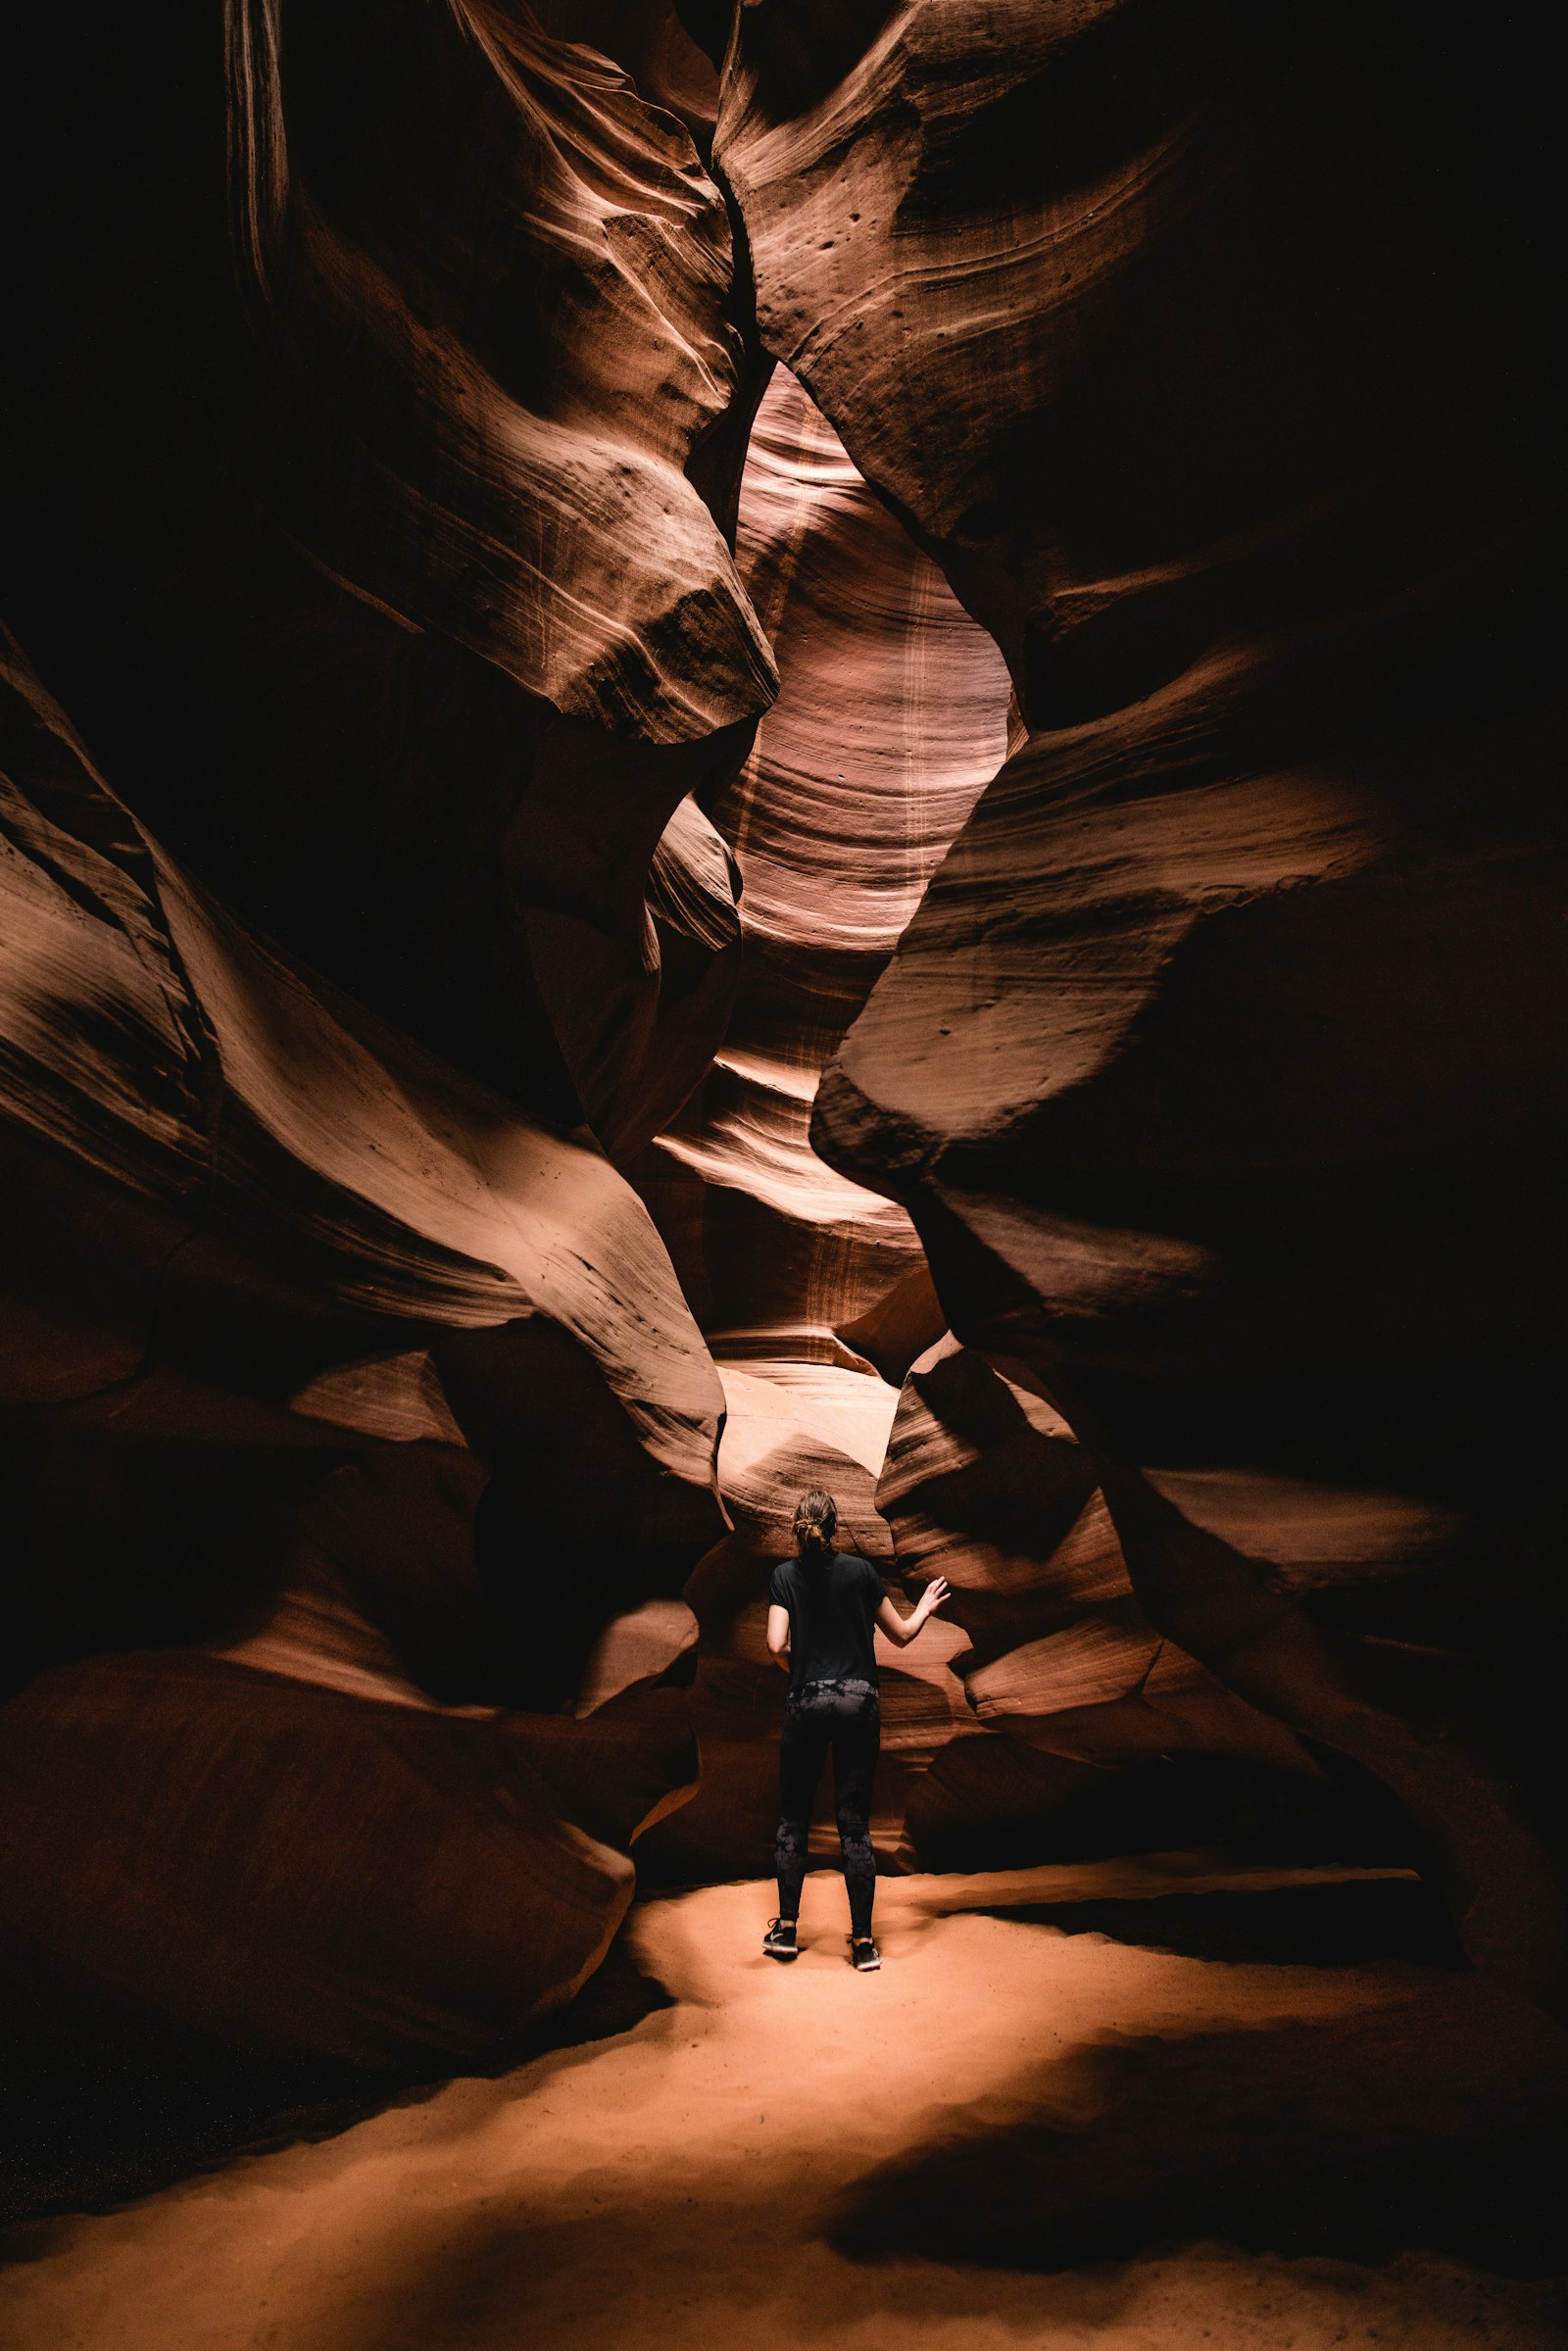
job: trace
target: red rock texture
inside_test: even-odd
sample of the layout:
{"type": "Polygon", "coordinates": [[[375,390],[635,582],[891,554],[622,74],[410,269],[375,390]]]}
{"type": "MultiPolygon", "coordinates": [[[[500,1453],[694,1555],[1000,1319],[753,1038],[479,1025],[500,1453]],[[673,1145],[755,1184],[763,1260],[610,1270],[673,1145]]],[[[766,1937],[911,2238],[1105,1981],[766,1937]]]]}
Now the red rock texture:
{"type": "MultiPolygon", "coordinates": [[[[30,232],[7,257],[3,303],[26,367],[0,464],[10,515],[3,600],[71,722],[18,656],[7,669],[2,1314],[17,1680],[43,1666],[8,1726],[22,1889],[84,1832],[97,1771],[31,1763],[109,1725],[158,1903],[107,1849],[83,1893],[122,2028],[272,2064],[333,2056],[269,1978],[315,1965],[360,2021],[332,2059],[362,2070],[476,2058],[581,1980],[625,1905],[627,1840],[690,1781],[690,1737],[665,1689],[696,1637],[679,1584],[723,1527],[713,1483],[722,1391],[653,1226],[605,1154],[637,1151],[710,1065],[739,971],[733,861],[692,794],[742,759],[774,670],[726,539],[758,376],[723,205],[685,129],[617,69],[515,8],[337,16],[235,0],[224,32],[174,22],[157,46],[116,23],[33,28],[16,138],[30,232]],[[373,1883],[413,1911],[417,1855],[390,1849],[391,1797],[357,1823],[308,1794],[318,1739],[351,1769],[392,1742],[414,1772],[451,1773],[455,1822],[496,1839],[495,1879],[473,1858],[445,2021],[431,2026],[418,1934],[354,1927],[373,1883]],[[296,1904],[247,1894],[281,1740],[316,1852],[296,1904]],[[230,1888],[251,1923],[247,1967],[196,1996],[230,1888]],[[164,1748],[137,1746],[138,1690],[172,1675],[164,1748]],[[223,1762],[187,1805],[159,1796],[205,1742],[223,1762]],[[539,1786],[514,1803],[505,1756],[533,1754],[539,1786]],[[572,1709],[550,1733],[495,1704],[572,1709]]],[[[49,1973],[87,1917],[63,1912],[20,1949],[14,2012],[47,2012],[52,2057],[70,2051],[85,1990],[49,1973]]],[[[701,98],[702,62],[670,23],[643,43],[701,98]]]]}
{"type": "Polygon", "coordinates": [[[1320,1781],[1300,1743],[1156,1631],[1138,1604],[1085,1452],[1050,1402],[949,1339],[895,1392],[944,1320],[916,1240],[895,1207],[830,1175],[808,1144],[811,1098],[828,1051],[864,1002],[992,762],[1005,753],[1001,662],[867,488],[798,383],[780,373],[763,396],[743,479],[738,547],[744,575],[776,645],[782,690],[741,777],[711,807],[743,873],[741,919],[748,960],[729,1034],[710,1078],[638,1172],[721,1364],[728,1413],[718,1471],[735,1531],[687,1587],[702,1632],[693,1712],[705,1758],[699,1795],[646,1843],[644,1869],[685,1879],[764,1865],[774,1811],[773,1757],[782,1689],[763,1645],[766,1581],[801,1492],[821,1484],[837,1494],[847,1536],[909,1590],[940,1571],[956,1590],[950,1615],[909,1651],[883,1655],[886,1748],[876,1835],[886,1856],[1034,1858],[1086,1828],[1083,1813],[1124,1774],[1184,1753],[1234,1758],[1255,1777],[1320,1781]],[[971,1778],[1023,1788],[1006,1826],[963,1788],[971,1778]],[[945,1760],[951,1744],[988,1732],[1009,1742],[1007,1758],[945,1760]],[[1012,1515],[1013,1554],[999,1564],[986,1537],[997,1511],[1012,1515]],[[1008,1415],[1038,1440],[1031,1413],[1054,1436],[1019,1449],[1008,1415]],[[1017,1595],[1015,1618],[995,1610],[997,1584],[1017,1595]],[[942,1757],[935,1789],[920,1783],[942,1757]]]}
{"type": "Polygon", "coordinates": [[[626,1843],[693,1775],[685,1712],[655,1688],[694,1636],[674,1588],[721,1522],[711,1487],[722,1394],[645,1210],[591,1141],[534,1123],[287,962],[199,891],[115,798],[14,649],[5,662],[0,1068],[9,1201],[4,1286],[13,1676],[45,1667],[0,1713],[8,1826],[4,1979],[31,2022],[30,2063],[87,2061],[127,2033],[164,2055],[374,2071],[482,2060],[595,1966],[631,1892],[626,1843]],[[579,1689],[580,1714],[544,1742],[495,1699],[579,1689]],[[564,1534],[577,1571],[551,1604],[564,1534]],[[108,2005],[81,2041],[92,1984],[108,2005]],[[506,1529],[507,1497],[522,1494],[526,1523],[506,1529]],[[484,1540],[499,1495],[506,1543],[484,1540]],[[437,1897],[429,1848],[446,1839],[437,1897]]]}
{"type": "MultiPolygon", "coordinates": [[[[766,1867],[776,1811],[774,1751],[784,1686],[764,1644],[767,1579],[774,1561],[791,1549],[790,1523],[801,1493],[821,1485],[837,1496],[845,1537],[893,1573],[894,1551],[874,1500],[897,1399],[897,1339],[859,1333],[859,1318],[883,1319],[890,1294],[914,1295],[911,1330],[940,1328],[917,1241],[904,1211],[829,1170],[808,1146],[810,1107],[819,1073],[873,985],[948,846],[1005,749],[1007,685],[995,646],[964,614],[937,570],[874,498],[799,383],[776,372],[758,411],[741,486],[737,553],[741,574],[777,653],[781,691],[739,776],[708,806],[740,869],[744,971],[727,1036],[709,1076],[637,1171],[721,1370],[728,1408],[718,1477],[735,1535],[702,1565],[687,1591],[703,1631],[693,1711],[705,1764],[698,1796],[646,1841],[645,1867],[685,1879],[766,1867]]],[[[962,1636],[934,1626],[916,1649],[883,1654],[884,1753],[875,1835],[887,1855],[900,1851],[910,1788],[939,1747],[974,1722],[949,1662],[962,1636]]]]}
{"type": "Polygon", "coordinates": [[[980,802],[818,1092],[812,1138],[828,1161],[909,1207],[955,1330],[1032,1363],[1096,1457],[1135,1590],[1152,1620],[1255,1703],[1389,1780],[1440,1849],[1473,1951],[1540,1988],[1568,1954],[1561,1890],[1510,1771],[1414,1727],[1431,1696],[1385,1708],[1279,1587],[1290,1563],[1331,1562],[1336,1585],[1379,1584],[1402,1570],[1413,1623],[1432,1568],[1483,1578],[1450,1621],[1465,1649],[1490,1577],[1517,1567],[1521,1527],[1549,1505],[1539,1405],[1560,1311],[1552,1207],[1561,1151],[1561,805],[1547,779],[1561,720],[1548,629],[1563,485],[1553,367],[1527,289],[1546,195],[1521,116],[1531,66],[1508,28],[1475,46],[1421,17],[1197,6],[1161,13],[1126,3],[1084,10],[877,8],[825,22],[761,6],[740,18],[713,150],[749,229],[761,328],[1000,642],[1031,735],[980,802]]]}
{"type": "Polygon", "coordinates": [[[564,712],[662,741],[709,735],[766,701],[773,664],[719,530],[684,471],[696,444],[722,422],[736,391],[740,345],[723,317],[732,258],[725,210],[683,130],[647,103],[612,63],[535,28],[526,12],[471,0],[450,14],[413,6],[376,26],[401,68],[368,120],[349,120],[351,39],[270,0],[238,0],[228,25],[230,188],[244,283],[276,352],[278,421],[270,490],[317,561],[407,622],[454,637],[564,712]],[[553,333],[546,380],[528,328],[547,318],[553,333]]]}
{"type": "Polygon", "coordinates": [[[872,496],[831,430],[793,378],[775,372],[757,416],[740,492],[737,557],[744,582],[776,649],[782,686],[746,765],[707,806],[740,869],[745,972],[724,1042],[705,1082],[660,1143],[643,1180],[717,1355],[794,1361],[843,1358],[837,1328],[875,1304],[920,1262],[918,1244],[903,1211],[835,1174],[809,1150],[808,1123],[817,1076],[865,1000],[973,802],[1005,752],[1007,679],[992,643],[966,617],[936,570],[872,496]]]}
{"type": "Polygon", "coordinates": [[[0,475],[14,515],[1,609],[142,817],[227,904],[463,1068],[567,1125],[585,1118],[610,1150],[633,1151],[679,1107],[720,1040],[736,971],[730,871],[687,795],[733,770],[772,691],[773,663],[726,543],[758,372],[739,329],[726,210],[684,129],[607,60],[542,29],[524,9],[405,7],[340,15],[234,0],[223,52],[195,24],[173,27],[159,57],[107,22],[91,44],[40,26],[28,78],[31,237],[3,290],[29,357],[0,475]],[[61,318],[60,285],[73,286],[78,326],[61,318]]]}
{"type": "MultiPolygon", "coordinates": [[[[189,884],[94,772],[65,720],[13,652],[4,675],[12,771],[36,769],[33,803],[8,778],[7,1113],[28,1132],[125,1191],[187,1243],[171,1285],[199,1316],[203,1271],[251,1241],[311,1271],[292,1383],[304,1393],[335,1359],[336,1389],[311,1392],[312,1415],[354,1422],[359,1398],[341,1367],[345,1336],[429,1335],[462,1367],[466,1332],[517,1328],[522,1348],[536,1319],[581,1354],[631,1423],[652,1463],[699,1492],[707,1488],[720,1396],[645,1211],[590,1142],[537,1125],[450,1072],[347,1001],[320,992],[189,884]]],[[[151,1334],[129,1320],[94,1371],[134,1369],[151,1334]]],[[[396,1348],[365,1347],[388,1378],[396,1348]]],[[[59,1386],[87,1386],[63,1366],[59,1386]]]]}
{"type": "MultiPolygon", "coordinates": [[[[1233,1758],[1262,1775],[1320,1780],[1310,1756],[1280,1724],[1247,1704],[1152,1625],[1138,1600],[1091,1460],[1025,1366],[960,1347],[950,1336],[919,1357],[904,1388],[875,1499],[893,1535],[899,1572],[916,1582],[947,1576],[955,1592],[945,1614],[967,1638],[954,1665],[977,1721],[1018,1747],[1088,1769],[1038,1774],[1025,1757],[953,1759],[938,1778],[945,1792],[971,1770],[1001,1786],[1012,1772],[1035,1792],[1013,1827],[1045,1848],[1072,1835],[1086,1797],[1123,1772],[1188,1753],[1233,1758]]],[[[940,1796],[923,1791],[909,1826],[915,1851],[933,1840],[945,1858],[960,1846],[964,1825],[947,1817],[940,1796]]],[[[968,1832],[993,1850],[999,1825],[977,1805],[968,1832]]]]}
{"type": "Polygon", "coordinates": [[[4,1710],[7,1898],[3,1959],[8,1983],[30,1990],[37,2033],[58,2065],[84,2014],[118,2037],[151,2031],[183,2067],[215,2052],[262,2066],[303,2060],[377,2075],[418,2064],[449,2069],[501,2055],[525,2023],[568,1994],[598,1963],[632,1893],[632,1863],[562,1817],[559,1798],[501,1726],[380,1704],[198,1654],[172,1650],[53,1668],[4,1710]],[[153,1924],[141,1927],[127,1899],[127,1885],[153,1924]],[[69,1835],[70,1870],[59,1867],[62,1833],[69,1835]]]}
{"type": "Polygon", "coordinates": [[[1005,1858],[1174,1755],[1400,1807],[1476,1957],[1532,1993],[1560,1989],[1568,1930],[1544,1797],[1560,1602],[1539,1563],[1558,1503],[1547,1377],[1562,1320],[1559,688],[1560,397],[1540,294],[1553,210],[1536,62],[1513,24],[1448,29],[1409,7],[903,5],[565,6],[228,0],[223,35],[173,20],[160,45],[108,10],[39,22],[19,79],[22,194],[0,302],[18,349],[0,599],[28,653],[5,661],[0,959],[1,1348],[22,1661],[0,1734],[13,1809],[11,1952],[58,2055],[101,1995],[105,2042],[372,2071],[485,2059],[594,1966],[627,1898],[631,1839],[665,1879],[765,1868],[779,1678],[760,1647],[766,1578],[800,1489],[822,1482],[890,1575],[953,1579],[952,1623],[889,1668],[880,1843],[890,1860],[1005,1858]],[[80,1880],[48,1892],[50,1852],[82,1846],[80,1880]],[[310,1849],[287,1885],[278,1819],[310,1849]]]}

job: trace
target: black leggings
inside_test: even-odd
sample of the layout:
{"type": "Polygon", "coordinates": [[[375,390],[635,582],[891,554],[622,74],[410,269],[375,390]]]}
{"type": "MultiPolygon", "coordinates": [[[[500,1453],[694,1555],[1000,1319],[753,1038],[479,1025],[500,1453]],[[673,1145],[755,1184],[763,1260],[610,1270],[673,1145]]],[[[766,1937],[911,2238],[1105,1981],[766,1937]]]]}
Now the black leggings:
{"type": "Polygon", "coordinates": [[[833,1752],[836,1811],[853,1932],[858,1936],[870,1935],[876,1868],[870,1834],[871,1793],[881,1743],[878,1689],[866,1682],[849,1680],[807,1684],[787,1698],[780,1750],[781,1817],[775,1845],[780,1917],[797,1920],[808,1858],[809,1823],[820,1776],[830,1746],[833,1752]]]}

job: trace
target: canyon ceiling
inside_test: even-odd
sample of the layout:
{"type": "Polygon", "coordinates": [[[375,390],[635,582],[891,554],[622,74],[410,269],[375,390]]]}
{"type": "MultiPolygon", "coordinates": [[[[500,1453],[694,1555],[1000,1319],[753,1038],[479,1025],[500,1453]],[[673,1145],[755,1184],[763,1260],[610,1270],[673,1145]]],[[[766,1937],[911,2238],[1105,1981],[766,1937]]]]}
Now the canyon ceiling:
{"type": "Polygon", "coordinates": [[[1541,67],[1516,24],[1275,0],[804,0],[527,8],[518,0],[234,0],[143,23],[96,6],[34,28],[13,84],[10,403],[0,707],[0,1344],[9,1548],[0,1961],[38,2080],[87,2064],[371,2080],[492,2061],[600,1963],[635,1887],[765,1871],[780,1698],[761,1628],[795,1495],[819,1482],[894,1586],[954,1585],[943,1630],[886,1666],[885,1862],[961,1868],[1248,1832],[1415,1860],[1441,1886],[1472,1960],[1547,2002],[1568,1984],[1559,1795],[1562,995],[1561,391],[1550,294],[1559,213],[1541,67]]]}

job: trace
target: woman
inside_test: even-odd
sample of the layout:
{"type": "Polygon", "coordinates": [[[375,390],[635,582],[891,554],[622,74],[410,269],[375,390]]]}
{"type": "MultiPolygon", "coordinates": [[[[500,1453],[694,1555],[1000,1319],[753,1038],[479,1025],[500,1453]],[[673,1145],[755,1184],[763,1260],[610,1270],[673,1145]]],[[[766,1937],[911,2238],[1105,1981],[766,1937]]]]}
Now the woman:
{"type": "Polygon", "coordinates": [[[871,1791],[880,1744],[879,1699],[872,1635],[873,1624],[901,1646],[910,1643],[950,1592],[945,1579],[935,1579],[907,1618],[899,1616],[868,1560],[835,1550],[837,1505],[826,1492],[812,1491],[796,1507],[793,1529],[799,1558],[781,1562],[772,1576],[767,1636],[770,1654],[791,1673],[780,1752],[781,1816],[775,1851],[780,1911],[764,1935],[763,1952],[786,1962],[797,1957],[797,1924],[807,1860],[809,1822],[823,1763],[831,1745],[834,1758],[836,1813],[851,1911],[851,1960],[857,1969],[868,1973],[882,1964],[870,1930],[876,1871],[870,1836],[871,1791]]]}

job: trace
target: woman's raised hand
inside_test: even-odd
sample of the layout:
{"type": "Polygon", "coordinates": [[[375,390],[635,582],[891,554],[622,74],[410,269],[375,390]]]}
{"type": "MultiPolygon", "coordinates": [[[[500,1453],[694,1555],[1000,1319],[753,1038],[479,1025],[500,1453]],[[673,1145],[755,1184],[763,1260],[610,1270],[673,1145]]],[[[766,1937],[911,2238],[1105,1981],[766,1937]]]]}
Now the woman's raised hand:
{"type": "Polygon", "coordinates": [[[951,1594],[951,1588],[947,1580],[939,1576],[927,1588],[923,1596],[926,1614],[934,1613],[951,1594]]]}

